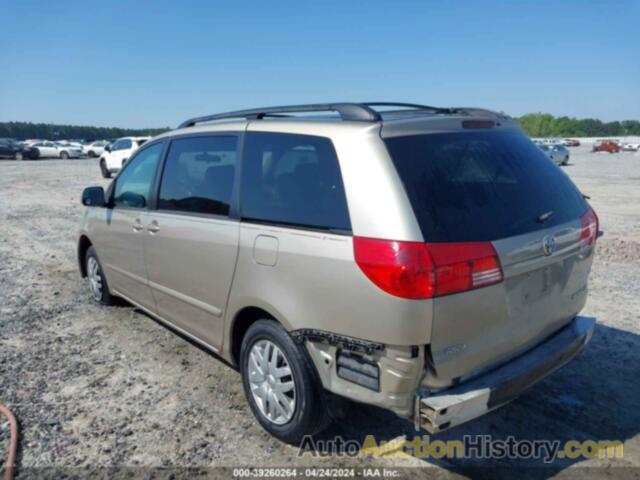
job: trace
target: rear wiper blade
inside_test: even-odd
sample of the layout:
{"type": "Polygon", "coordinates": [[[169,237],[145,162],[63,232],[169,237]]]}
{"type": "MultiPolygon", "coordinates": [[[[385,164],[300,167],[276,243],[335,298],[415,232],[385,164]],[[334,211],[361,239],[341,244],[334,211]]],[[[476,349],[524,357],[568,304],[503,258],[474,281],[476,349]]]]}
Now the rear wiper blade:
{"type": "Polygon", "coordinates": [[[537,219],[538,222],[543,223],[553,216],[554,212],[552,211],[548,211],[538,216],[537,219]]]}

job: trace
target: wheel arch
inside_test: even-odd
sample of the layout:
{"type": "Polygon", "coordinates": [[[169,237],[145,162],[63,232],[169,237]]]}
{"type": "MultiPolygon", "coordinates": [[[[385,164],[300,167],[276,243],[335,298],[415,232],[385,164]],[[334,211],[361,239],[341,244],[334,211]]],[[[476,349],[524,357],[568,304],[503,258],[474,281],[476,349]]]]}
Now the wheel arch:
{"type": "Polygon", "coordinates": [[[266,319],[270,319],[282,325],[275,315],[262,307],[254,306],[246,306],[241,309],[234,315],[230,326],[229,341],[229,354],[231,362],[235,366],[239,366],[240,356],[240,350],[244,336],[252,324],[259,320],[266,319]]]}

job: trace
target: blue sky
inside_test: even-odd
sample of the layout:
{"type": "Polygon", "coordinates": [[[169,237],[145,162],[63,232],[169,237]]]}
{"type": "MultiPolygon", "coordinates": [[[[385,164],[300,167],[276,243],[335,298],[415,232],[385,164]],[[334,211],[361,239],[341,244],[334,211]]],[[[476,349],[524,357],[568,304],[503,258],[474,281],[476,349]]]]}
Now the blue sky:
{"type": "Polygon", "coordinates": [[[13,120],[132,127],[174,126],[189,116],[256,106],[331,101],[398,100],[446,106],[483,106],[516,115],[537,111],[607,120],[640,119],[640,2],[636,0],[434,1],[275,1],[150,1],[0,0],[3,23],[0,36],[0,121],[13,120]]]}

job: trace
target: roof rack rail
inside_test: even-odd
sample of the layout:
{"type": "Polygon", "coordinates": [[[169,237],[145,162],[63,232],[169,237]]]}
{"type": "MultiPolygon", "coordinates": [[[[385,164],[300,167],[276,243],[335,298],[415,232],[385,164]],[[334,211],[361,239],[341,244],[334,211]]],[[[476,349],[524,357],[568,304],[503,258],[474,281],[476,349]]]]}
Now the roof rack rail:
{"type": "Polygon", "coordinates": [[[417,104],[407,103],[385,102],[367,102],[363,104],[372,107],[399,107],[407,109],[405,110],[401,110],[385,112],[394,114],[405,113],[413,113],[413,110],[421,110],[444,114],[454,114],[461,113],[470,115],[487,114],[499,118],[508,118],[507,115],[487,109],[472,107],[437,107],[417,104]]]}
{"type": "Polygon", "coordinates": [[[382,120],[380,114],[365,104],[355,103],[329,103],[327,104],[318,104],[298,105],[252,109],[243,110],[197,117],[189,119],[183,122],[178,128],[184,128],[193,126],[199,123],[209,122],[217,120],[237,118],[256,119],[261,119],[268,116],[284,116],[281,114],[294,113],[336,111],[342,120],[351,121],[360,121],[373,122],[382,120]]]}
{"type": "Polygon", "coordinates": [[[341,119],[347,121],[377,122],[383,120],[380,112],[376,111],[375,107],[399,107],[403,110],[386,111],[382,113],[395,114],[419,112],[431,112],[437,114],[454,114],[461,113],[470,115],[479,114],[487,114],[499,118],[509,118],[505,115],[486,109],[466,107],[437,107],[417,104],[396,102],[366,102],[362,103],[333,103],[297,105],[242,110],[191,118],[180,124],[178,128],[184,128],[193,126],[197,124],[219,120],[241,118],[258,120],[267,117],[286,117],[291,113],[320,112],[334,111],[338,113],[341,119]]]}
{"type": "Polygon", "coordinates": [[[451,108],[437,107],[431,106],[418,104],[397,102],[365,102],[362,104],[371,107],[399,107],[409,109],[405,111],[411,112],[409,111],[414,110],[424,110],[431,111],[435,113],[453,113],[451,108]]]}

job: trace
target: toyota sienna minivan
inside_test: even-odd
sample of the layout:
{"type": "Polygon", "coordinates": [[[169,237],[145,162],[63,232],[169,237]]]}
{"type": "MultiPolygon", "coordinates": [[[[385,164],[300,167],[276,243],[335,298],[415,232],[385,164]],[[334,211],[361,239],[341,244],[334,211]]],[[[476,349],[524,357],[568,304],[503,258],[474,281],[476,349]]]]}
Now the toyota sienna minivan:
{"type": "Polygon", "coordinates": [[[596,320],[579,315],[587,296],[587,283],[598,232],[598,218],[576,186],[524,135],[515,120],[488,110],[385,103],[340,103],[245,110],[190,119],[177,129],[150,139],[131,157],[107,189],[88,187],[81,196],[86,209],[79,235],[78,260],[95,301],[108,305],[118,296],[224,358],[239,369],[249,407],[264,429],[284,441],[294,442],[329,425],[334,398],[342,397],[390,410],[432,433],[460,424],[502,405],[573,358],[590,339],[596,320]]]}

